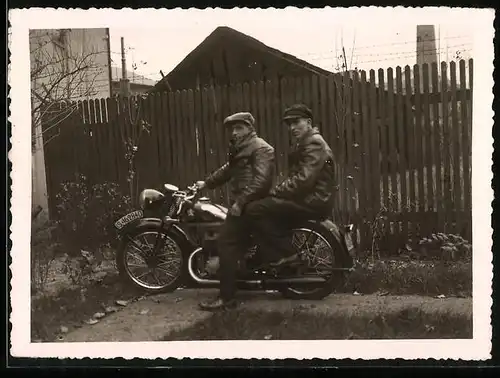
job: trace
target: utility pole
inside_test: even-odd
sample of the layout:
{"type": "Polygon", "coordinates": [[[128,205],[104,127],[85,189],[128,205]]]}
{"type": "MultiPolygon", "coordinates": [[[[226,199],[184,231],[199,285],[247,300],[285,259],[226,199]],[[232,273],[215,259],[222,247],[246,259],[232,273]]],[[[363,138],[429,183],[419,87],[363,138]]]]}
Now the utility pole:
{"type": "Polygon", "coordinates": [[[125,38],[121,37],[121,49],[122,73],[122,77],[120,81],[121,93],[122,97],[129,97],[130,88],[130,84],[128,78],[127,79],[126,61],[125,50],[124,39],[125,38]]]}

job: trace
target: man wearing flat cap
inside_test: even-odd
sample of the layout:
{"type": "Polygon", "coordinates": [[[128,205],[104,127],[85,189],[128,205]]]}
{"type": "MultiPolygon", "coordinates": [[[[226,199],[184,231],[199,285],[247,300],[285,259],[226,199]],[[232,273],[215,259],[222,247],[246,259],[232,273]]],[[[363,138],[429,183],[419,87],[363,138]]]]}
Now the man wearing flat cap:
{"type": "Polygon", "coordinates": [[[305,220],[326,218],[332,214],[334,200],[334,156],[331,149],[320,134],[317,128],[313,127],[313,116],[311,110],[303,104],[296,104],[285,110],[283,120],[291,133],[293,142],[292,149],[289,155],[289,170],[288,177],[280,184],[271,190],[271,196],[251,203],[247,208],[247,214],[263,243],[268,249],[269,260],[274,261],[269,265],[277,267],[296,261],[297,255],[292,245],[291,234],[293,227],[305,220]]]}
{"type": "Polygon", "coordinates": [[[201,181],[196,184],[200,189],[204,188],[213,189],[229,182],[232,206],[219,235],[218,245],[220,264],[220,294],[218,298],[200,303],[201,308],[207,310],[216,310],[235,306],[235,302],[237,266],[241,254],[248,246],[249,231],[245,213],[245,206],[252,201],[263,198],[268,195],[273,183],[275,172],[275,161],[274,148],[261,138],[257,136],[254,126],[255,120],[251,113],[245,112],[240,112],[227,117],[224,121],[224,126],[230,130],[230,142],[228,162],[214,172],[205,181],[201,181]]]}

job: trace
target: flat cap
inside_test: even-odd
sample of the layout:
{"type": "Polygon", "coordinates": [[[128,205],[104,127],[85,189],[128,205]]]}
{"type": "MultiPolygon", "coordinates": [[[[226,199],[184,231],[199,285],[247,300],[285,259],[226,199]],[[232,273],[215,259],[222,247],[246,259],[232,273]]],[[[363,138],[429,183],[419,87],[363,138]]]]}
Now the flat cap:
{"type": "Polygon", "coordinates": [[[283,116],[283,120],[302,118],[308,118],[312,119],[313,115],[311,109],[306,106],[307,105],[301,104],[295,104],[285,110],[283,116]]]}
{"type": "Polygon", "coordinates": [[[255,122],[255,120],[252,114],[248,112],[241,112],[230,115],[223,122],[225,126],[233,125],[231,124],[242,122],[246,124],[251,127],[253,127],[255,122]]]}

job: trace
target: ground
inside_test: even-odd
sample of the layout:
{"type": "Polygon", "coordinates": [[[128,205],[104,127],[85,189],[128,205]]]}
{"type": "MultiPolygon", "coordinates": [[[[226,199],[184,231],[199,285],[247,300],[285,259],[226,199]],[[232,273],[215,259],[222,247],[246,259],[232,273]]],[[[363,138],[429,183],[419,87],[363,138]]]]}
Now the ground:
{"type": "Polygon", "coordinates": [[[171,293],[147,296],[120,281],[113,263],[102,264],[90,277],[86,284],[73,285],[61,271],[59,262],[53,266],[50,281],[44,294],[32,295],[31,332],[33,342],[62,341],[70,342],[87,341],[135,341],[213,339],[294,339],[323,338],[338,339],[363,338],[472,338],[471,263],[455,262],[451,264],[388,262],[375,264],[373,271],[366,267],[353,274],[341,292],[333,294],[321,301],[295,301],[283,299],[279,293],[240,291],[241,304],[237,310],[215,315],[198,310],[198,302],[218,293],[213,289],[179,289],[171,293]]]}
{"type": "MultiPolygon", "coordinates": [[[[93,325],[86,324],[60,337],[59,341],[70,342],[127,341],[151,341],[186,338],[182,333],[209,320],[213,314],[198,310],[197,305],[199,301],[217,292],[210,289],[184,289],[172,293],[146,297],[122,306],[120,310],[109,314],[93,325]]],[[[321,301],[295,301],[283,299],[279,294],[262,292],[245,292],[240,294],[241,304],[238,312],[259,313],[276,313],[287,314],[300,312],[302,317],[310,314],[313,318],[324,317],[351,319],[364,319],[368,316],[374,319],[382,314],[388,318],[393,314],[398,314],[407,309],[418,309],[423,313],[438,319],[462,317],[466,322],[472,320],[472,298],[439,298],[416,296],[391,296],[338,294],[332,295],[321,301]]],[[[472,337],[467,335],[462,332],[461,337],[472,337]]],[[[244,338],[259,338],[250,336],[244,338]]],[[[426,329],[433,326],[429,324],[426,329]]]]}

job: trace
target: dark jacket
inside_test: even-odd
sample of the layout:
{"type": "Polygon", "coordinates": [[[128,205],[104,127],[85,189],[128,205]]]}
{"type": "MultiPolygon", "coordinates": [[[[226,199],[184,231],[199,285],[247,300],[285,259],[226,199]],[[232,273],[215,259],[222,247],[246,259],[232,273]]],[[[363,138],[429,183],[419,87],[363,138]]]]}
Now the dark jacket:
{"type": "Polygon", "coordinates": [[[334,156],[331,149],[320,134],[317,128],[313,128],[310,133],[307,134],[293,146],[292,150],[289,155],[289,171],[288,178],[285,180],[272,191],[274,196],[292,200],[298,203],[305,205],[315,211],[322,212],[326,214],[330,213],[333,208],[335,187],[335,164],[334,156]]]}
{"type": "Polygon", "coordinates": [[[231,198],[232,202],[236,202],[243,207],[249,202],[267,196],[272,186],[275,173],[275,161],[274,148],[261,138],[254,133],[252,133],[237,146],[230,150],[228,162],[211,174],[205,181],[208,189],[212,189],[222,185],[229,181],[231,198]]]}

